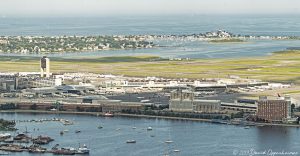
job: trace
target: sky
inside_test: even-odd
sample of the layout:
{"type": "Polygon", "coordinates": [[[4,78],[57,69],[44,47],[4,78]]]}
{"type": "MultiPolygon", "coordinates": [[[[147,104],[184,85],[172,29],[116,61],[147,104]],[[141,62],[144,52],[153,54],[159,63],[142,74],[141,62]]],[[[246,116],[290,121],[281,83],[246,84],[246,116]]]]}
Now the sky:
{"type": "Polygon", "coordinates": [[[84,16],[129,15],[158,15],[181,14],[300,14],[300,0],[0,0],[0,16],[4,17],[9,16],[84,16]]]}

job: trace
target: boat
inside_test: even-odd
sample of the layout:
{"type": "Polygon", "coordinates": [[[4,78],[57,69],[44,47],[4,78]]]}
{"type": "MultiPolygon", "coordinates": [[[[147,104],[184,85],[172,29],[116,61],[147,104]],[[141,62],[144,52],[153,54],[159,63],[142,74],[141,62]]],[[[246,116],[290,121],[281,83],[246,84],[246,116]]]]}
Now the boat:
{"type": "Polygon", "coordinates": [[[8,138],[3,141],[5,143],[13,143],[14,141],[14,139],[12,138],[8,138]]]}
{"type": "Polygon", "coordinates": [[[136,129],[136,127],[132,127],[132,129],[136,129]]]}
{"type": "Polygon", "coordinates": [[[147,129],[148,131],[152,130],[152,127],[148,127],[147,129]]]}
{"type": "Polygon", "coordinates": [[[72,125],[75,124],[71,121],[67,120],[62,120],[60,121],[64,124],[62,125],[72,125]]]}
{"type": "Polygon", "coordinates": [[[126,143],[136,143],[136,140],[127,140],[126,143]]]}
{"type": "Polygon", "coordinates": [[[106,117],[113,117],[114,115],[112,113],[108,112],[103,115],[106,117]]]}
{"type": "Polygon", "coordinates": [[[104,128],[103,127],[99,125],[97,128],[100,129],[104,128]]]}
{"type": "Polygon", "coordinates": [[[180,150],[175,150],[177,149],[173,150],[175,152],[180,152],[180,150]]]}
{"type": "Polygon", "coordinates": [[[255,126],[257,124],[249,122],[248,122],[244,125],[249,126],[255,126]]]}
{"type": "Polygon", "coordinates": [[[250,127],[249,126],[245,126],[244,129],[249,129],[250,127]]]}
{"type": "Polygon", "coordinates": [[[72,149],[66,148],[62,148],[60,149],[52,150],[51,153],[53,153],[55,155],[75,155],[75,151],[77,151],[72,149]]]}
{"type": "Polygon", "coordinates": [[[29,143],[29,140],[31,140],[31,138],[25,134],[19,134],[12,139],[15,141],[21,143],[29,143]]]}
{"type": "Polygon", "coordinates": [[[142,100],[139,102],[143,103],[150,102],[150,100],[145,99],[147,100],[142,100]]]}
{"type": "Polygon", "coordinates": [[[59,144],[56,144],[51,150],[50,152],[54,154],[55,155],[75,155],[76,149],[74,148],[60,148],[60,149],[58,148],[59,144]]]}
{"type": "Polygon", "coordinates": [[[60,135],[63,135],[64,133],[64,131],[60,131],[60,135]]]}
{"type": "Polygon", "coordinates": [[[81,131],[80,130],[76,130],[75,133],[80,133],[81,131]]]}
{"type": "Polygon", "coordinates": [[[24,146],[13,144],[2,144],[1,143],[0,148],[1,151],[16,152],[23,152],[24,150],[24,146]]]}
{"type": "Polygon", "coordinates": [[[89,154],[90,150],[85,144],[84,145],[80,147],[76,150],[75,154],[89,154]]]}
{"type": "Polygon", "coordinates": [[[31,145],[28,149],[28,152],[31,153],[45,153],[47,149],[40,146],[36,144],[31,145]]]}
{"type": "Polygon", "coordinates": [[[220,124],[227,124],[229,123],[225,120],[217,119],[212,119],[211,123],[220,124]]]}
{"type": "Polygon", "coordinates": [[[39,136],[36,138],[32,139],[32,142],[35,144],[44,145],[49,143],[55,140],[48,136],[39,136]]]}
{"type": "Polygon", "coordinates": [[[165,143],[173,143],[173,141],[171,140],[166,140],[165,143]]]}
{"type": "Polygon", "coordinates": [[[25,128],[25,131],[22,133],[27,134],[30,132],[27,130],[27,125],[25,128]]]}
{"type": "Polygon", "coordinates": [[[11,137],[11,134],[9,133],[2,133],[4,134],[0,134],[0,139],[6,139],[11,137]]]}

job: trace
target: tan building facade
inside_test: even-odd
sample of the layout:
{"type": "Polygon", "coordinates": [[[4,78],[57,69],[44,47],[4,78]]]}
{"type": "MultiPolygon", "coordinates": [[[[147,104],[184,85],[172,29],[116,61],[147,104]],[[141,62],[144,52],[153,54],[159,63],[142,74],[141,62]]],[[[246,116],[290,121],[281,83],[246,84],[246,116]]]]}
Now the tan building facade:
{"type": "Polygon", "coordinates": [[[221,102],[220,100],[210,100],[194,99],[194,95],[193,92],[185,91],[182,91],[178,92],[172,92],[171,94],[171,98],[169,104],[169,109],[172,111],[183,112],[187,112],[212,113],[220,112],[221,102]]]}
{"type": "Polygon", "coordinates": [[[221,101],[219,100],[194,100],[193,102],[194,110],[193,108],[194,112],[214,113],[219,112],[220,110],[221,105],[221,101]]]}

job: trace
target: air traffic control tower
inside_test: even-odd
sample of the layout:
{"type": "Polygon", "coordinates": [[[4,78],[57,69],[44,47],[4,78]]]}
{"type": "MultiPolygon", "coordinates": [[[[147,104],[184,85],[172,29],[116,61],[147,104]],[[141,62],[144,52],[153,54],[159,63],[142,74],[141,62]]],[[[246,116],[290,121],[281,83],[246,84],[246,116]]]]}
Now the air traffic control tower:
{"type": "Polygon", "coordinates": [[[48,58],[45,56],[42,57],[44,58],[41,58],[40,62],[41,76],[42,77],[50,77],[50,62],[49,58],[48,58]]]}

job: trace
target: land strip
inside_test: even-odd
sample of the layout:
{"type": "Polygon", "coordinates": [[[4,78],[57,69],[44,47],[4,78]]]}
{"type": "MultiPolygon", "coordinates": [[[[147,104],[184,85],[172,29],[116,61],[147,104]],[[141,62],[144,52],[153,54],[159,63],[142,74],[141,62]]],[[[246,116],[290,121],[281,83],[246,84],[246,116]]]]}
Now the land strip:
{"type": "MultiPolygon", "coordinates": [[[[169,78],[188,78],[192,79],[211,78],[225,78],[231,75],[238,76],[244,78],[259,79],[272,82],[282,82],[300,84],[300,50],[289,51],[277,52],[269,56],[245,58],[219,59],[201,59],[179,60],[173,60],[163,59],[156,56],[135,56],[113,57],[87,58],[72,59],[66,58],[51,58],[51,72],[57,73],[68,72],[86,72],[132,76],[140,77],[153,76],[169,78]]],[[[0,56],[0,72],[20,72],[25,71],[32,72],[39,71],[39,57],[22,57],[0,56]]]]}

